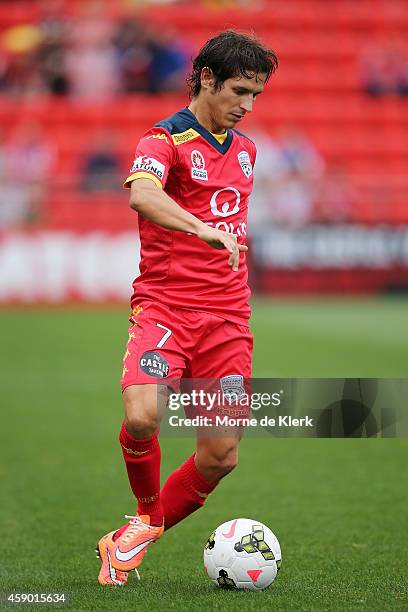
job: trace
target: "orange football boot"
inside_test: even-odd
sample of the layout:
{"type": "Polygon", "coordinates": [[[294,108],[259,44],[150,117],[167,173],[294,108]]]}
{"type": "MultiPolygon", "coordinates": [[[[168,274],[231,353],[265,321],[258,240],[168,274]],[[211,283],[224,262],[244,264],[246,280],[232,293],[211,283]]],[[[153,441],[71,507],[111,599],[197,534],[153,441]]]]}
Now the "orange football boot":
{"type": "Polygon", "coordinates": [[[164,523],[160,526],[151,526],[149,515],[127,516],[125,517],[131,519],[127,528],[119,538],[114,543],[111,553],[111,563],[114,568],[123,572],[127,572],[136,568],[140,565],[149,546],[160,538],[164,530],[164,523]]]}
{"type": "Polygon", "coordinates": [[[102,585],[125,586],[128,579],[128,573],[114,568],[111,563],[112,551],[114,545],[113,536],[116,531],[112,531],[101,538],[98,543],[96,551],[97,555],[101,560],[102,564],[98,578],[98,582],[102,585]]]}

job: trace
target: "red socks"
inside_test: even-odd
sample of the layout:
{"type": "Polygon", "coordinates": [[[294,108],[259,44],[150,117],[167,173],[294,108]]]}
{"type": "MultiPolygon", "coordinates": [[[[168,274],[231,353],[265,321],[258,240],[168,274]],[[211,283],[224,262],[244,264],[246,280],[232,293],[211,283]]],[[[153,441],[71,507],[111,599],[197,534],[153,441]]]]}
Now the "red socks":
{"type": "Polygon", "coordinates": [[[218,483],[208,483],[198,471],[195,462],[195,453],[190,458],[169,476],[164,485],[161,492],[161,501],[164,514],[165,526],[165,531],[173,526],[193,512],[202,507],[207,497],[214,489],[218,483]]]}
{"type": "Polygon", "coordinates": [[[163,511],[160,499],[160,465],[161,455],[157,432],[153,436],[141,439],[137,439],[128,433],[122,422],[119,438],[127,470],[130,485],[134,494],[138,501],[137,513],[141,515],[148,514],[152,525],[161,525],[163,521],[163,511]]]}
{"type": "MultiPolygon", "coordinates": [[[[160,492],[160,465],[161,455],[157,432],[149,438],[137,439],[127,432],[123,423],[122,425],[119,438],[127,470],[130,485],[134,494],[138,501],[137,511],[139,515],[148,514],[152,525],[162,525],[164,515],[165,529],[169,529],[193,512],[203,506],[207,497],[214,489],[218,483],[208,483],[198,471],[195,462],[195,454],[170,475],[160,492]]],[[[115,533],[114,540],[118,539],[128,526],[128,522],[115,533]]]]}

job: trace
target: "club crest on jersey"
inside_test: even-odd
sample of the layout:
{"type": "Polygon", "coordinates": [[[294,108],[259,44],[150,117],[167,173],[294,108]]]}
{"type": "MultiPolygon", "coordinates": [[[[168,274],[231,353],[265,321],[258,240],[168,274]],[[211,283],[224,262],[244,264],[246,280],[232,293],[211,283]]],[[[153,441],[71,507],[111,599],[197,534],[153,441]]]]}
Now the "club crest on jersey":
{"type": "Polygon", "coordinates": [[[238,160],[240,164],[242,170],[245,176],[249,179],[253,172],[252,165],[247,151],[241,151],[238,155],[238,160]]]}
{"type": "Polygon", "coordinates": [[[245,393],[242,375],[230,375],[224,377],[220,379],[220,384],[223,395],[226,400],[231,404],[238,401],[245,393]]]}
{"type": "Polygon", "coordinates": [[[139,171],[143,171],[150,172],[157,176],[159,179],[163,179],[165,168],[164,164],[153,158],[146,156],[138,156],[135,160],[132,167],[130,172],[133,173],[139,171]]]}
{"type": "Polygon", "coordinates": [[[192,169],[191,176],[195,179],[207,181],[208,177],[207,171],[205,168],[205,161],[203,156],[201,152],[197,150],[193,150],[191,153],[191,159],[192,169]]]}

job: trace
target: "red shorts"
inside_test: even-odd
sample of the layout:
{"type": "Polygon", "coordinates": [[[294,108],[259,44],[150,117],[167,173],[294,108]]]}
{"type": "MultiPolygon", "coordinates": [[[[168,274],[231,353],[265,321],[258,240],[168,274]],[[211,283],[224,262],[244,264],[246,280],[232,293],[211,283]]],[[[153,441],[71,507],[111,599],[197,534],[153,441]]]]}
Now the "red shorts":
{"type": "Polygon", "coordinates": [[[143,300],[134,308],[130,319],[129,336],[123,362],[122,391],[129,385],[146,384],[164,384],[178,391],[182,379],[203,379],[218,380],[223,392],[240,387],[240,382],[250,379],[252,370],[253,336],[248,326],[227,321],[215,315],[200,311],[187,310],[170,307],[153,301],[143,300]]]}

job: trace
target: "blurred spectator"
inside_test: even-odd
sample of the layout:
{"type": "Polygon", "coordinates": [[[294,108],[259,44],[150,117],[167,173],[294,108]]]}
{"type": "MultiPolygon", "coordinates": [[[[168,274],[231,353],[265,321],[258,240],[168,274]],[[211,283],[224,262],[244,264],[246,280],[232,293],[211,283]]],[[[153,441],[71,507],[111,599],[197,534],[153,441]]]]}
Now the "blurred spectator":
{"type": "Polygon", "coordinates": [[[178,34],[169,29],[162,31],[156,31],[134,20],[130,21],[126,20],[120,23],[114,39],[118,55],[119,67],[123,91],[127,93],[144,91],[154,93],[165,91],[177,91],[186,86],[185,79],[189,68],[192,51],[190,45],[178,34]]]}
{"type": "Polygon", "coordinates": [[[25,190],[20,186],[11,182],[5,175],[0,176],[0,229],[8,229],[18,227],[32,221],[32,216],[30,210],[30,204],[25,190]]]}
{"type": "Polygon", "coordinates": [[[26,199],[21,189],[11,181],[7,161],[8,157],[7,144],[2,130],[0,130],[0,229],[4,229],[18,225],[25,216],[26,212],[26,199]]]}
{"type": "Polygon", "coordinates": [[[408,53],[406,48],[402,42],[396,38],[381,43],[371,43],[364,51],[361,57],[361,78],[363,87],[366,93],[373,96],[379,96],[387,94],[397,94],[403,96],[408,96],[408,53]]]}
{"type": "Polygon", "coordinates": [[[54,149],[42,134],[40,126],[36,124],[20,125],[7,145],[3,140],[3,151],[6,155],[6,163],[2,162],[1,199],[1,209],[0,216],[2,225],[7,226],[32,223],[39,219],[41,215],[44,201],[48,193],[48,186],[50,177],[55,166],[56,155],[54,149]]]}
{"type": "Polygon", "coordinates": [[[20,24],[8,28],[2,33],[0,46],[2,50],[2,56],[0,62],[1,88],[12,94],[20,95],[40,89],[40,85],[38,81],[38,75],[36,59],[36,53],[41,41],[41,34],[37,25],[25,24],[20,24]]]}
{"type": "Polygon", "coordinates": [[[191,63],[192,51],[191,47],[176,33],[169,30],[160,32],[162,33],[157,32],[151,43],[152,53],[152,59],[150,69],[150,77],[149,88],[150,92],[155,93],[163,91],[179,91],[186,86],[186,77],[191,63]]]}
{"type": "Polygon", "coordinates": [[[314,221],[321,223],[325,223],[330,224],[350,222],[353,217],[353,213],[358,201],[358,195],[356,190],[352,184],[349,176],[340,162],[334,162],[328,166],[324,175],[320,180],[317,191],[314,212],[314,221]]]}
{"type": "Polygon", "coordinates": [[[83,165],[83,173],[82,190],[89,192],[113,191],[116,192],[120,189],[121,182],[121,176],[116,135],[109,130],[103,130],[96,135],[93,148],[88,153],[85,157],[83,165]]]}
{"type": "Polygon", "coordinates": [[[45,90],[50,93],[57,95],[66,95],[69,91],[69,82],[67,73],[66,56],[66,48],[68,32],[68,25],[66,19],[63,18],[63,12],[64,4],[63,0],[45,0],[40,5],[42,17],[39,25],[42,38],[37,54],[38,68],[45,90]]]}
{"type": "Polygon", "coordinates": [[[254,171],[254,183],[248,212],[249,218],[249,226],[271,223],[274,218],[274,206],[273,193],[276,187],[276,169],[279,165],[280,153],[276,142],[259,128],[247,133],[256,143],[257,151],[257,156],[254,171]]]}
{"type": "Polygon", "coordinates": [[[276,141],[261,133],[254,135],[258,151],[254,175],[254,187],[250,212],[250,221],[259,224],[268,222],[292,226],[300,226],[312,220],[315,199],[319,182],[324,174],[325,163],[312,143],[293,127],[281,132],[276,141]]]}
{"type": "Polygon", "coordinates": [[[112,98],[119,90],[119,77],[117,67],[117,56],[113,41],[114,26],[104,14],[102,4],[96,1],[80,5],[83,13],[72,25],[70,36],[70,46],[67,56],[67,64],[71,93],[75,96],[91,101],[112,98]]]}
{"type": "Polygon", "coordinates": [[[134,19],[133,19],[124,21],[119,23],[114,38],[114,42],[116,49],[118,60],[118,66],[122,89],[126,93],[145,91],[149,90],[150,68],[152,60],[152,51],[150,43],[150,38],[147,29],[134,19]]]}

